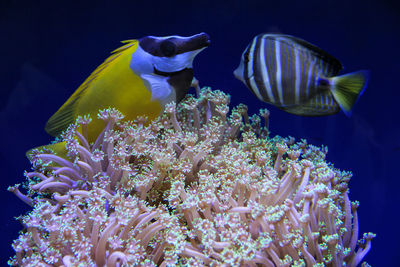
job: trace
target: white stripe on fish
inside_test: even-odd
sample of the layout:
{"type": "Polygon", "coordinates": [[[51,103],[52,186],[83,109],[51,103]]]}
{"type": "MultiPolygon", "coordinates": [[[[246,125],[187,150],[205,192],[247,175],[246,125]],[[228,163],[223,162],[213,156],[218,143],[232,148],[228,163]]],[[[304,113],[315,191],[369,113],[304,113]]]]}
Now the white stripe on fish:
{"type": "Polygon", "coordinates": [[[280,47],[280,42],[278,41],[276,42],[275,43],[275,50],[276,68],[276,82],[277,88],[276,88],[278,92],[280,104],[283,105],[283,101],[282,82],[281,62],[280,47]]]}
{"type": "Polygon", "coordinates": [[[275,102],[275,98],[274,98],[271,86],[269,79],[269,76],[268,71],[266,66],[265,55],[265,39],[263,38],[261,38],[260,51],[260,60],[262,75],[263,81],[265,85],[268,96],[270,100],[270,101],[275,102]]]}
{"type": "Polygon", "coordinates": [[[310,96],[309,91],[311,90],[309,90],[311,82],[315,60],[311,60],[308,71],[307,83],[306,90],[306,97],[309,98],[310,96]]]}
{"type": "Polygon", "coordinates": [[[255,38],[252,43],[250,48],[249,55],[249,59],[247,67],[248,69],[249,82],[251,87],[253,90],[253,91],[259,99],[262,99],[262,97],[256,83],[254,79],[254,66],[253,68],[254,62],[254,52],[256,44],[257,39],[255,38]]]}
{"type": "Polygon", "coordinates": [[[296,104],[300,103],[300,85],[301,81],[300,64],[300,59],[299,52],[295,49],[294,48],[295,58],[295,102],[296,104]]]}

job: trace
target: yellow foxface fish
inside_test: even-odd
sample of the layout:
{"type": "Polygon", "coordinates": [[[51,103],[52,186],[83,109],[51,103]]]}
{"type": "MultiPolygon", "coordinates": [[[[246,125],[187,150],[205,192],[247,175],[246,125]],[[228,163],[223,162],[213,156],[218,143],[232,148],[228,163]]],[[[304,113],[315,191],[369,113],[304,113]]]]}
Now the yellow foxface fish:
{"type": "MultiPolygon", "coordinates": [[[[196,55],[208,46],[210,42],[208,34],[203,33],[187,37],[176,36],[160,37],[148,36],[140,39],[123,41],[125,45],[113,51],[111,55],[99,66],[92,73],[60,108],[47,122],[45,129],[51,136],[59,136],[70,124],[75,122],[78,116],[90,115],[93,120],[87,130],[88,141],[92,143],[104,127],[104,122],[96,118],[99,110],[109,108],[115,108],[125,115],[124,120],[133,120],[140,116],[145,116],[150,120],[157,118],[162,112],[165,105],[173,101],[178,102],[186,95],[192,83],[193,78],[193,61],[196,55]]],[[[45,147],[60,151],[64,150],[64,143],[57,143],[45,147]]]]}
{"type": "Polygon", "coordinates": [[[320,116],[334,114],[342,110],[346,115],[350,115],[353,106],[366,87],[368,71],[360,71],[343,75],[337,76],[343,67],[340,61],[316,46],[296,37],[280,34],[260,34],[253,39],[243,53],[239,67],[234,72],[235,77],[242,81],[260,100],[276,106],[289,113],[305,116],[320,116]]]}

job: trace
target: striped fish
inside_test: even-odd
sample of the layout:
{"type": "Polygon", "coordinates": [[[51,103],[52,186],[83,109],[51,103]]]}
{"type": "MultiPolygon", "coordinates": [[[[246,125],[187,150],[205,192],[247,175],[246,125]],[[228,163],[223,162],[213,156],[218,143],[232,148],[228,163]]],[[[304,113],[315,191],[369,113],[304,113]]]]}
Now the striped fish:
{"type": "Polygon", "coordinates": [[[343,68],[341,62],[318,47],[302,39],[288,35],[278,34],[261,34],[256,36],[243,52],[240,65],[234,72],[235,77],[242,81],[260,100],[274,105],[290,113],[306,116],[318,116],[334,114],[342,110],[349,116],[353,106],[365,88],[368,75],[368,71],[360,71],[340,76],[337,76],[343,68]]]}

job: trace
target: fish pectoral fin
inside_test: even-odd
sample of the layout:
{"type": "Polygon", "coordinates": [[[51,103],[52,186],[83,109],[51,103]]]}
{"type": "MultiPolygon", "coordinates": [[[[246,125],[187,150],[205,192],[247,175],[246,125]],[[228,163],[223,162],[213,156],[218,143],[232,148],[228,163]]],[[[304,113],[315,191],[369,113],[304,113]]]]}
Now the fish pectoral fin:
{"type": "Polygon", "coordinates": [[[147,74],[142,74],[141,77],[143,80],[147,81],[150,87],[151,93],[151,100],[153,101],[157,101],[157,100],[163,103],[168,101],[171,97],[172,89],[167,81],[169,77],[159,76],[161,75],[147,74]]]}

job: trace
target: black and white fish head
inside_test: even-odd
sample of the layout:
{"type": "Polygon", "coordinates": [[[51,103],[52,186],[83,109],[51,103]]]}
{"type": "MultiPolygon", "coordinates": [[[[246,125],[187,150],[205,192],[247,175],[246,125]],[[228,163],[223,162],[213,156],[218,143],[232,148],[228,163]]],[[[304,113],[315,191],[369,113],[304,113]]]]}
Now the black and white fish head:
{"type": "Polygon", "coordinates": [[[245,63],[249,61],[248,56],[247,50],[249,49],[249,46],[247,46],[247,47],[242,54],[239,66],[235,69],[233,73],[236,78],[241,81],[245,84],[246,84],[244,76],[244,73],[245,63]]]}
{"type": "Polygon", "coordinates": [[[171,101],[179,101],[186,93],[190,87],[193,77],[193,61],[197,54],[207,47],[210,43],[209,37],[205,32],[188,37],[174,36],[161,37],[149,36],[139,39],[139,44],[131,59],[130,68],[145,81],[152,94],[152,99],[157,99],[165,104],[171,101]]]}

